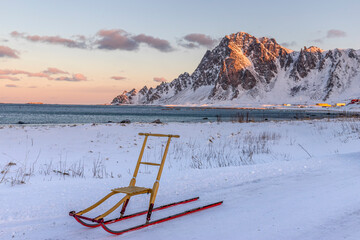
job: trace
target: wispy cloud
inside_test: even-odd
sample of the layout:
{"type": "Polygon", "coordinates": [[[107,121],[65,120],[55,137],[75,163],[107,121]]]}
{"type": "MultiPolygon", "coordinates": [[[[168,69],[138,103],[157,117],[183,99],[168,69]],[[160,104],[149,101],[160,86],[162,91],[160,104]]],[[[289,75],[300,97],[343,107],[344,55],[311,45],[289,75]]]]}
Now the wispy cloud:
{"type": "Polygon", "coordinates": [[[84,74],[76,73],[78,74],[73,74],[72,77],[62,76],[63,77],[58,77],[52,80],[58,81],[61,81],[76,82],[88,81],[86,76],[82,75],[84,74]]]}
{"type": "Polygon", "coordinates": [[[218,40],[213,38],[210,36],[203,34],[197,33],[193,33],[185,36],[181,39],[180,40],[178,43],[180,46],[191,49],[192,48],[197,48],[202,46],[203,47],[210,48],[214,47],[218,40]]]}
{"type": "Polygon", "coordinates": [[[10,80],[13,81],[19,81],[20,79],[16,77],[9,76],[5,75],[0,75],[0,79],[10,80]]]}
{"type": "Polygon", "coordinates": [[[281,45],[287,48],[293,47],[297,45],[298,44],[294,41],[290,41],[292,42],[284,42],[279,45],[281,45]]]}
{"type": "Polygon", "coordinates": [[[14,81],[17,81],[21,79],[14,77],[11,76],[16,75],[24,75],[28,77],[31,77],[46,78],[49,80],[62,81],[77,82],[84,81],[88,81],[87,77],[84,75],[80,73],[73,74],[72,76],[60,76],[55,78],[50,75],[53,75],[58,74],[69,75],[69,73],[65,71],[55,68],[48,68],[48,69],[41,72],[32,72],[20,70],[12,69],[0,69],[0,79],[6,79],[14,81]]]}
{"type": "Polygon", "coordinates": [[[166,81],[168,80],[163,77],[155,77],[154,76],[153,81],[157,82],[161,82],[159,83],[164,82],[168,82],[166,81]]]}
{"type": "Polygon", "coordinates": [[[97,48],[101,49],[114,50],[122,50],[131,51],[138,50],[141,43],[144,43],[151,47],[163,52],[168,52],[173,50],[169,42],[166,40],[143,34],[135,35],[129,33],[124,30],[120,29],[113,29],[111,30],[101,30],[97,33],[97,37],[99,38],[96,42],[97,48]]]}
{"type": "Polygon", "coordinates": [[[116,80],[125,80],[126,78],[127,77],[119,76],[112,76],[111,79],[116,80]]]}
{"type": "Polygon", "coordinates": [[[34,73],[26,71],[20,70],[1,69],[0,69],[0,75],[27,75],[29,77],[33,77],[46,78],[50,80],[52,79],[49,74],[47,74],[43,72],[34,73]]]}
{"type": "Polygon", "coordinates": [[[315,43],[321,44],[325,41],[323,39],[319,38],[317,39],[311,40],[315,43]]]}
{"type": "Polygon", "coordinates": [[[29,35],[25,33],[21,33],[16,31],[12,31],[14,32],[11,32],[11,36],[17,38],[22,38],[32,42],[40,42],[45,43],[62,45],[71,48],[86,48],[87,46],[86,42],[85,41],[78,38],[75,40],[58,36],[45,36],[33,35],[29,35]]]}
{"type": "Polygon", "coordinates": [[[163,52],[169,52],[174,50],[168,41],[163,39],[157,38],[143,34],[138,35],[132,37],[132,38],[139,43],[146,43],[148,46],[156,49],[163,52]]]}
{"type": "Polygon", "coordinates": [[[96,42],[98,46],[96,46],[100,49],[114,50],[118,49],[119,50],[123,50],[132,51],[138,49],[139,45],[139,43],[132,39],[130,35],[126,31],[119,29],[115,29],[113,30],[100,30],[97,34],[97,35],[100,39],[96,42]]]}
{"type": "Polygon", "coordinates": [[[21,70],[14,70],[4,69],[0,69],[0,75],[14,75],[23,74],[27,75],[29,72],[21,70]]]}
{"type": "Polygon", "coordinates": [[[19,58],[18,53],[19,52],[11,48],[4,46],[0,46],[0,58],[2,57],[15,58],[19,58]]]}
{"type": "MultiPolygon", "coordinates": [[[[337,38],[342,38],[347,36],[346,32],[338,29],[332,29],[327,31],[326,36],[312,40],[311,41],[315,43],[320,44],[324,43],[326,39],[337,38]]],[[[321,33],[321,31],[318,32],[321,33]]]]}
{"type": "Polygon", "coordinates": [[[174,50],[169,41],[152,36],[143,34],[132,34],[124,30],[120,29],[113,29],[109,30],[103,29],[99,31],[92,37],[86,37],[82,35],[75,35],[70,38],[66,38],[59,36],[47,36],[33,35],[16,31],[11,32],[11,36],[15,38],[19,38],[27,40],[27,41],[61,45],[71,48],[91,49],[95,48],[109,50],[117,50],[134,51],[139,49],[141,44],[145,44],[151,48],[153,48],[162,52],[169,52],[174,50]]]}
{"type": "Polygon", "coordinates": [[[19,85],[11,84],[6,84],[5,87],[12,88],[17,88],[18,86],[19,85]]]}
{"type": "Polygon", "coordinates": [[[55,74],[69,74],[68,72],[61,70],[57,68],[49,67],[48,69],[43,71],[43,73],[50,74],[48,75],[55,74]]]}
{"type": "Polygon", "coordinates": [[[332,29],[327,32],[327,36],[325,37],[330,38],[337,38],[346,37],[346,32],[345,32],[341,30],[336,29],[332,29]]]}
{"type": "Polygon", "coordinates": [[[50,81],[51,79],[50,75],[43,72],[35,73],[29,73],[31,72],[27,73],[27,76],[30,77],[35,77],[44,78],[48,78],[50,81]]]}
{"type": "Polygon", "coordinates": [[[197,44],[193,43],[189,43],[181,41],[179,41],[178,44],[183,47],[190,49],[198,48],[201,47],[197,44]]]}

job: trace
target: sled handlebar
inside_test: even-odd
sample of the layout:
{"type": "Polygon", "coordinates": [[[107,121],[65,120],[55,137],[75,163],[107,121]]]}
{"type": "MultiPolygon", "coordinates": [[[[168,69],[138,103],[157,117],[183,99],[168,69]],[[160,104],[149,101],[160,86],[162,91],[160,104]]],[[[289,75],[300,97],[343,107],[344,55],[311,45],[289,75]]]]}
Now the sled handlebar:
{"type": "Polygon", "coordinates": [[[163,137],[168,137],[172,138],[170,137],[178,138],[181,136],[177,135],[170,135],[160,134],[144,133],[139,133],[140,136],[148,136],[163,137]]]}

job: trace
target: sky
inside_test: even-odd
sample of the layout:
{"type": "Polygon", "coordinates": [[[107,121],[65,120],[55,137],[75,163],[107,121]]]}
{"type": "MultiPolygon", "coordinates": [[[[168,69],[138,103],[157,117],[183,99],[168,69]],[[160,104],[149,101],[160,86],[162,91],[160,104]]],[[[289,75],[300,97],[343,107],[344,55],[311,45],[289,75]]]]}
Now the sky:
{"type": "Polygon", "coordinates": [[[331,0],[303,1],[287,0],[255,0],[251,1],[233,0],[191,0],[173,1],[141,0],[124,1],[118,0],[64,0],[60,1],[36,0],[0,0],[0,103],[17,103],[40,102],[54,104],[106,104],[125,90],[140,89],[144,86],[154,87],[163,81],[170,82],[184,72],[192,73],[200,62],[206,51],[215,47],[224,36],[241,31],[246,32],[256,37],[271,37],[285,47],[298,51],[305,46],[317,46],[325,50],[337,48],[347,48],[360,49],[360,13],[360,1],[352,0],[335,1],[331,0]]]}

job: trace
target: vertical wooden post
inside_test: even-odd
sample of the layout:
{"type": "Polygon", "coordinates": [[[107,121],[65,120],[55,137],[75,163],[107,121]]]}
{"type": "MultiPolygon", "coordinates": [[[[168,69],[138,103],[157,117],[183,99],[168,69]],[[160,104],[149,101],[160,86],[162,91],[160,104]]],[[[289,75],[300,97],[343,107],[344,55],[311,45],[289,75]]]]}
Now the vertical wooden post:
{"type": "Polygon", "coordinates": [[[142,159],[146,144],[148,136],[149,135],[145,135],[144,141],[141,149],[139,157],[137,163],[136,167],[134,171],[133,177],[130,182],[129,186],[135,186],[136,180],[137,175],[139,170],[140,164],[140,163],[142,159]]]}
{"type": "Polygon", "coordinates": [[[157,177],[155,183],[154,183],[150,199],[149,208],[146,221],[147,223],[150,221],[151,217],[152,211],[157,194],[159,186],[159,182],[161,177],[165,161],[168,151],[171,139],[171,136],[168,136],[168,139],[163,156],[162,157],[161,163],[159,168],[157,177]]]}

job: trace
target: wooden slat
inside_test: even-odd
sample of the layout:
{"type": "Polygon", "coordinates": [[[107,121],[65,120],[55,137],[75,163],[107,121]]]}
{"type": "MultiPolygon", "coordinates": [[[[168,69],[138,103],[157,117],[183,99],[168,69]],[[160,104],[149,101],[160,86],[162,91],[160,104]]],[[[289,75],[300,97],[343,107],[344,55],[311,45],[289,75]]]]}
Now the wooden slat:
{"type": "Polygon", "coordinates": [[[146,193],[150,193],[152,189],[148,188],[134,186],[130,186],[128,187],[124,187],[112,189],[111,191],[118,193],[124,193],[130,195],[134,195],[146,193]]]}
{"type": "Polygon", "coordinates": [[[155,166],[159,166],[162,164],[148,162],[140,162],[140,164],[151,165],[155,166]]]}

